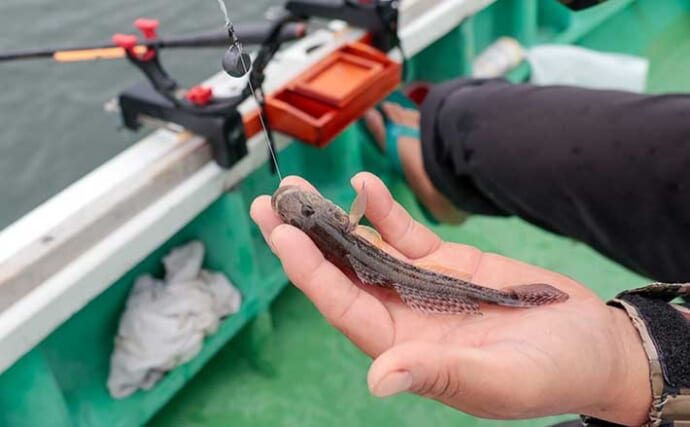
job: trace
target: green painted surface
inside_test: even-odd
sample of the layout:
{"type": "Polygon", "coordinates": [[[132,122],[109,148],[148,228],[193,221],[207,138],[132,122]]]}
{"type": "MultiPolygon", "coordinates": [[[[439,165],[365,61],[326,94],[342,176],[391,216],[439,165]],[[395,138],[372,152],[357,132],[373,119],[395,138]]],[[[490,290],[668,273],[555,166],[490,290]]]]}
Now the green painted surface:
{"type": "MultiPolygon", "coordinates": [[[[255,195],[272,192],[277,182],[266,166],[214,202],[208,209],[68,321],[0,377],[0,426],[64,425],[89,426],[131,426],[150,422],[150,426],[348,426],[352,425],[411,426],[427,425],[448,426],[545,425],[551,420],[502,423],[475,419],[414,395],[378,400],[368,395],[365,379],[370,361],[327,324],[307,300],[291,286],[281,293],[287,283],[279,264],[246,214],[255,195]],[[207,246],[206,268],[223,271],[242,292],[245,299],[240,312],[226,320],[196,358],[172,372],[153,389],[119,401],[109,398],[105,385],[117,321],[134,278],[146,271],[161,275],[160,259],[170,248],[192,239],[201,239],[207,246]]],[[[468,73],[472,58],[500,35],[513,35],[526,44],[557,40],[610,51],[644,54],[652,59],[650,92],[690,89],[690,50],[688,2],[677,0],[612,0],[603,8],[576,17],[552,0],[501,0],[465,23],[412,60],[410,78],[438,81],[468,73]]],[[[609,298],[620,290],[647,282],[575,242],[543,232],[517,219],[474,217],[461,227],[435,227],[436,231],[448,240],[468,243],[490,252],[500,253],[572,276],[609,298]]],[[[339,205],[348,206],[354,194],[347,179],[359,170],[369,170],[379,175],[390,185],[397,199],[421,219],[410,193],[370,145],[361,143],[365,136],[359,125],[350,128],[324,150],[295,144],[280,155],[283,174],[302,174],[339,205]]],[[[511,74],[511,81],[524,80],[530,71],[524,66],[511,74]]]]}
{"type": "Polygon", "coordinates": [[[29,427],[44,425],[46,420],[51,420],[51,426],[58,427],[67,427],[71,425],[68,409],[64,400],[61,396],[59,387],[52,372],[40,350],[34,349],[11,367],[4,375],[0,376],[0,408],[4,408],[0,416],[2,421],[1,425],[6,426],[29,427]]]}
{"type": "Polygon", "coordinates": [[[227,221],[228,213],[246,211],[247,207],[238,193],[229,193],[219,199],[201,215],[139,265],[122,278],[44,341],[41,347],[49,365],[53,367],[57,381],[63,393],[75,425],[99,426],[106,420],[109,426],[126,426],[138,424],[149,417],[195,374],[213,354],[249,320],[267,305],[269,297],[264,295],[270,287],[276,293],[284,278],[278,277],[259,286],[253,278],[255,267],[254,246],[248,245],[250,228],[247,221],[227,221]],[[241,291],[245,299],[241,312],[229,318],[207,342],[201,354],[169,375],[151,392],[139,392],[121,401],[111,399],[105,387],[109,366],[109,358],[119,317],[123,309],[127,294],[135,278],[146,271],[161,276],[160,258],[172,247],[193,239],[201,239],[207,248],[205,267],[225,273],[241,291]],[[233,241],[246,244],[234,245],[233,241]]]}

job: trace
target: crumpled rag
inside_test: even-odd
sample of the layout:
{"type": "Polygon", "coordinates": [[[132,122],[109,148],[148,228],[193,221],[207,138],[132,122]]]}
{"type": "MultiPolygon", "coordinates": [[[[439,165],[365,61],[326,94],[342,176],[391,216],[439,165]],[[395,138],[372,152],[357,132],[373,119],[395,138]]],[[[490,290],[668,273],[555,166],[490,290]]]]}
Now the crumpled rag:
{"type": "Polygon", "coordinates": [[[129,295],[124,312],[121,317],[113,351],[107,387],[113,398],[125,398],[139,389],[149,390],[169,371],[193,358],[201,350],[204,338],[216,331],[222,319],[238,311],[242,300],[241,294],[224,275],[201,269],[205,247],[198,241],[194,241],[172,250],[163,260],[165,271],[165,280],[158,280],[149,275],[140,276],[136,281],[129,295]]]}

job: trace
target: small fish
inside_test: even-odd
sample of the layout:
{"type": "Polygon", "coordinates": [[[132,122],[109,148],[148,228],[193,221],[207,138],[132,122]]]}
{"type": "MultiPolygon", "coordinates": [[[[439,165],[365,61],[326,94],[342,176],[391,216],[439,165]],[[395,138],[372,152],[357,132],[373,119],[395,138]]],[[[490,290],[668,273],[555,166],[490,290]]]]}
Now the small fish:
{"type": "MultiPolygon", "coordinates": [[[[344,272],[354,274],[363,284],[395,289],[405,304],[413,310],[425,313],[451,314],[458,313],[480,314],[479,307],[480,302],[512,307],[531,307],[561,302],[568,300],[568,294],[547,284],[527,284],[499,290],[485,287],[436,271],[407,263],[392,256],[358,233],[358,224],[364,213],[367,205],[366,192],[362,189],[353,203],[349,214],[332,202],[315,193],[302,190],[296,186],[282,186],[273,194],[271,202],[274,210],[284,222],[299,228],[309,236],[328,260],[344,272]]],[[[376,233],[372,228],[366,234],[376,233]]]]}

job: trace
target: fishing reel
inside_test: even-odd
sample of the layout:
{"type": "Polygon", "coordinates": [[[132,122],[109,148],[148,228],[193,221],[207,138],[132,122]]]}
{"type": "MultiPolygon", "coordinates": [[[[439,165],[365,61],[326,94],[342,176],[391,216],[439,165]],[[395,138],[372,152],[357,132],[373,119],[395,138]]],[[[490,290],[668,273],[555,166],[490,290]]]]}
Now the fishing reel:
{"type": "MultiPolygon", "coordinates": [[[[175,124],[207,139],[210,143],[214,160],[221,168],[229,168],[247,153],[246,140],[242,117],[237,108],[252,94],[248,89],[236,96],[224,97],[215,96],[211,88],[198,85],[185,90],[169,75],[160,62],[158,44],[142,45],[134,35],[116,34],[112,41],[125,51],[127,59],[145,75],[147,82],[140,82],[123,91],[117,99],[124,126],[131,130],[138,130],[144,121],[151,121],[175,124]]],[[[242,49],[235,29],[230,26],[225,44],[229,39],[231,46],[222,65],[232,77],[243,77],[250,69],[258,71],[266,65],[258,67],[242,49]]],[[[293,40],[305,36],[306,28],[302,25],[287,26],[271,23],[262,27],[253,29],[251,34],[245,29],[246,39],[252,42],[260,38],[262,46],[269,42],[279,44],[287,40],[293,40]]],[[[135,24],[149,43],[157,38],[158,20],[138,19],[135,24]]]]}
{"type": "Polygon", "coordinates": [[[288,0],[284,8],[293,15],[305,19],[312,18],[335,19],[342,20],[353,26],[367,30],[372,36],[372,45],[382,51],[386,52],[400,44],[398,36],[399,0],[288,0]]]}

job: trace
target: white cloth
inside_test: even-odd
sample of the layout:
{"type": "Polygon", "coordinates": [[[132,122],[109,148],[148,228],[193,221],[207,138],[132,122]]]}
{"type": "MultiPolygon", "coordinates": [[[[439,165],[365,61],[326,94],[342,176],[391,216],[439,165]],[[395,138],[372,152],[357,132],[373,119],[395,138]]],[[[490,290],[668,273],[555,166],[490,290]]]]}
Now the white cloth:
{"type": "Polygon", "coordinates": [[[623,54],[599,52],[575,46],[561,45],[539,45],[528,50],[527,57],[531,71],[530,82],[539,85],[565,85],[582,87],[594,89],[607,89],[628,91],[639,93],[644,92],[646,85],[649,66],[649,61],[644,58],[623,54]]]}
{"type": "Polygon", "coordinates": [[[113,398],[124,398],[139,389],[149,390],[169,371],[190,360],[201,350],[204,338],[216,331],[222,318],[239,311],[242,298],[238,290],[222,275],[201,269],[205,249],[201,242],[195,241],[171,251],[163,260],[166,272],[164,281],[155,279],[149,275],[140,276],[136,281],[129,295],[125,310],[121,317],[111,361],[110,371],[107,386],[113,398]]]}

